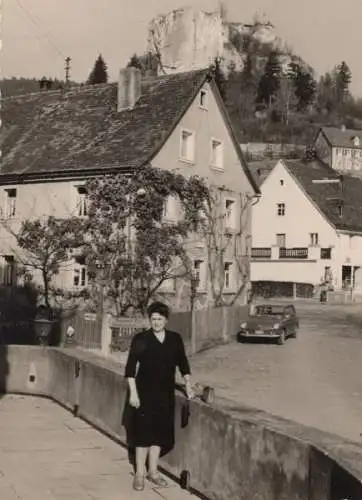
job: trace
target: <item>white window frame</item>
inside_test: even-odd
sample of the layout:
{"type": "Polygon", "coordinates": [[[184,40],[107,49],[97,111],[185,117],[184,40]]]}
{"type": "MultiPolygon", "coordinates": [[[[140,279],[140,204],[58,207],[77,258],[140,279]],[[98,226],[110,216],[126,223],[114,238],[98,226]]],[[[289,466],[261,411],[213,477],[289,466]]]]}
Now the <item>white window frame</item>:
{"type": "Polygon", "coordinates": [[[285,216],[286,208],[286,206],[284,202],[280,202],[278,203],[277,204],[277,216],[285,216]]]}
{"type": "Polygon", "coordinates": [[[319,236],[318,232],[313,232],[315,233],[310,233],[310,246],[312,246],[314,247],[319,245],[319,236]]]}
{"type": "Polygon", "coordinates": [[[276,236],[276,246],[279,248],[285,248],[286,246],[286,233],[277,233],[276,236]],[[280,241],[282,238],[284,241],[284,245],[282,245],[281,246],[280,241]]]}
{"type": "Polygon", "coordinates": [[[178,209],[179,209],[179,201],[176,195],[170,195],[166,197],[163,208],[163,219],[166,221],[175,222],[179,220],[181,216],[178,209]]]}
{"type": "Polygon", "coordinates": [[[208,92],[206,89],[202,89],[200,90],[199,99],[199,107],[204,110],[207,110],[208,108],[208,92]]]}
{"type": "Polygon", "coordinates": [[[224,170],[224,146],[223,142],[219,139],[213,138],[211,138],[210,145],[210,164],[213,169],[222,170],[224,170]],[[220,149],[217,155],[219,159],[215,158],[214,154],[216,150],[215,151],[214,145],[217,143],[220,149]]]}
{"type": "Polygon", "coordinates": [[[87,216],[89,207],[88,206],[88,196],[84,185],[77,185],[76,187],[75,185],[77,199],[76,204],[77,216],[82,218],[87,216]],[[84,193],[80,193],[80,191],[83,191],[84,189],[84,193]]]}
{"type": "Polygon", "coordinates": [[[77,290],[81,290],[87,287],[88,283],[87,266],[85,263],[79,262],[84,259],[82,259],[75,257],[73,267],[73,272],[72,285],[73,289],[77,290]],[[79,281],[80,282],[76,283],[76,280],[78,276],[79,281]]]}
{"type": "Polygon", "coordinates": [[[204,259],[200,259],[196,258],[194,259],[193,260],[193,269],[194,277],[198,279],[198,283],[196,289],[199,293],[205,291],[206,287],[206,263],[204,259]]]}
{"type": "Polygon", "coordinates": [[[227,260],[224,264],[224,290],[227,291],[232,291],[234,287],[233,262],[227,260]]]}
{"type": "Polygon", "coordinates": [[[233,230],[237,230],[237,204],[235,199],[231,197],[227,197],[224,202],[225,216],[225,229],[233,230]],[[231,210],[229,210],[228,206],[231,202],[231,210]]]}
{"type": "Polygon", "coordinates": [[[15,283],[14,275],[15,259],[13,255],[4,255],[3,260],[4,258],[3,284],[6,286],[13,286],[15,283]]]}
{"type": "Polygon", "coordinates": [[[5,188],[5,208],[4,210],[5,214],[5,218],[13,218],[16,216],[16,212],[17,198],[18,192],[17,188],[13,187],[8,187],[10,188],[5,188]],[[10,196],[10,193],[14,193],[15,191],[15,196],[10,196]]]}
{"type": "Polygon", "coordinates": [[[195,163],[195,132],[191,130],[184,128],[182,128],[180,132],[180,140],[179,159],[184,162],[191,164],[195,163]],[[190,144],[191,152],[187,150],[187,156],[183,156],[183,149],[184,139],[183,141],[184,134],[188,134],[188,140],[191,141],[190,144]]]}

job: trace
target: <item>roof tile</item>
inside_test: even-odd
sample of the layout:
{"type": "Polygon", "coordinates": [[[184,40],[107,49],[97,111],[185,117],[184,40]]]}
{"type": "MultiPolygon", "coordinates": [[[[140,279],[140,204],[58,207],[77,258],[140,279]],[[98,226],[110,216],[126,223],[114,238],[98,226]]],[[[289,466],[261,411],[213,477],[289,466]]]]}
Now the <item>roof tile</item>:
{"type": "Polygon", "coordinates": [[[339,128],[331,127],[323,127],[322,130],[328,140],[332,146],[337,147],[351,148],[355,147],[353,141],[354,137],[358,137],[360,141],[360,146],[362,149],[362,130],[355,130],[349,129],[343,130],[339,128]]]}
{"type": "Polygon", "coordinates": [[[287,167],[288,171],[292,174],[312,200],[329,221],[338,229],[351,231],[362,232],[362,180],[350,175],[341,175],[329,166],[317,160],[309,162],[286,160],[283,162],[287,167]],[[341,181],[332,183],[315,183],[313,181],[322,179],[327,180],[341,181]],[[339,205],[343,205],[342,216],[339,215],[339,205]]]}
{"type": "Polygon", "coordinates": [[[0,175],[16,174],[54,173],[59,171],[115,168],[124,169],[134,168],[150,160],[156,151],[162,144],[205,80],[208,71],[197,71],[146,79],[142,80],[142,94],[134,109],[120,112],[117,111],[117,83],[80,87],[65,91],[49,91],[7,98],[2,101],[2,116],[3,124],[0,134],[2,157],[0,165],[0,175]]]}

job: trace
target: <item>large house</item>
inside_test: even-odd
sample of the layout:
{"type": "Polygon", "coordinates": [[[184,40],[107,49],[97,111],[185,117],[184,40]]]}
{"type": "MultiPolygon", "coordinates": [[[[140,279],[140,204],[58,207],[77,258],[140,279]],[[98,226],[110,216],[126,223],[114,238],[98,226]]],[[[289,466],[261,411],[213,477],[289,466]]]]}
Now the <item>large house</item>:
{"type": "MultiPolygon", "coordinates": [[[[226,293],[232,294],[241,279],[233,259],[241,259],[248,265],[251,245],[251,222],[250,207],[259,190],[244,161],[212,74],[205,70],[158,77],[141,78],[139,70],[131,67],[120,71],[119,81],[115,83],[79,87],[56,91],[51,90],[4,99],[2,107],[0,182],[0,204],[3,222],[10,223],[15,233],[23,220],[52,215],[63,218],[71,215],[84,216],[86,204],[85,181],[90,177],[119,173],[128,174],[141,165],[171,170],[186,176],[195,174],[205,178],[210,186],[222,186],[223,197],[220,208],[234,224],[234,237],[238,242],[237,248],[243,249],[229,259],[225,266],[227,281],[226,293]],[[243,231],[238,227],[241,211],[245,212],[243,231]]],[[[87,285],[87,271],[84,261],[75,260],[57,276],[57,285],[66,289],[81,289],[87,285]]],[[[4,271],[2,279],[10,284],[13,279],[12,267],[16,260],[16,242],[9,232],[1,227],[0,242],[4,271]]],[[[208,295],[207,251],[200,242],[189,248],[199,280],[198,294],[208,295]]],[[[169,294],[175,294],[181,288],[170,284],[169,294]]]]}
{"type": "Polygon", "coordinates": [[[258,291],[269,288],[277,289],[279,283],[279,293],[309,296],[322,282],[335,290],[345,289],[358,291],[362,285],[358,270],[362,267],[362,180],[346,175],[342,176],[329,166],[316,159],[308,162],[291,160],[279,160],[266,176],[260,165],[252,166],[256,180],[263,174],[260,181],[262,196],[253,208],[252,227],[253,246],[252,251],[251,277],[254,289],[258,291]]]}
{"type": "Polygon", "coordinates": [[[339,128],[327,127],[322,127],[319,131],[314,141],[313,145],[319,159],[331,166],[332,168],[341,172],[358,173],[362,174],[362,130],[353,130],[343,127],[339,128]]]}

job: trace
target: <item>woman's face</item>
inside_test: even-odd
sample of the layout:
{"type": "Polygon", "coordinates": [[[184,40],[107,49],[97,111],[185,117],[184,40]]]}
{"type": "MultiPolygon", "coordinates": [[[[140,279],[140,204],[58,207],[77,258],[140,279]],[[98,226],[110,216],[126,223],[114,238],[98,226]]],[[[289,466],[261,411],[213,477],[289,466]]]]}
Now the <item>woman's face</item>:
{"type": "Polygon", "coordinates": [[[158,313],[153,313],[150,318],[151,325],[152,329],[156,332],[160,332],[160,331],[164,330],[165,326],[166,326],[167,320],[165,317],[158,313]]]}

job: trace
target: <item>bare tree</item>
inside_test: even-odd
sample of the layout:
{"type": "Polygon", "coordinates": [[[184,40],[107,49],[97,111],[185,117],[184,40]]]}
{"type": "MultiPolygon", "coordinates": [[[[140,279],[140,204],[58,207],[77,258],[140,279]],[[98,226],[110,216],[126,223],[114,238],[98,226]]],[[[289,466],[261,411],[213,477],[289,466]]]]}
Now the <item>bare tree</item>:
{"type": "Polygon", "coordinates": [[[279,88],[276,94],[274,104],[274,108],[281,118],[282,122],[288,125],[289,121],[290,113],[296,110],[298,102],[295,92],[295,87],[294,83],[287,75],[283,75],[280,79],[280,83],[279,88]]]}
{"type": "Polygon", "coordinates": [[[250,270],[248,249],[251,236],[249,233],[248,222],[250,218],[251,198],[247,195],[238,194],[238,206],[235,207],[238,214],[235,227],[231,228],[228,223],[230,213],[224,203],[228,194],[236,203],[235,194],[224,188],[212,187],[210,191],[210,198],[204,207],[199,230],[201,237],[205,243],[207,252],[208,280],[214,306],[233,305],[246,290],[249,284],[250,270]],[[232,288],[228,282],[227,266],[230,262],[236,269],[232,288]],[[226,292],[230,298],[226,299],[226,292]]]}

